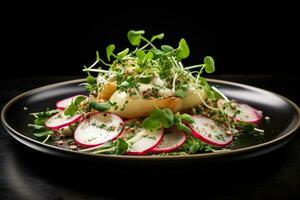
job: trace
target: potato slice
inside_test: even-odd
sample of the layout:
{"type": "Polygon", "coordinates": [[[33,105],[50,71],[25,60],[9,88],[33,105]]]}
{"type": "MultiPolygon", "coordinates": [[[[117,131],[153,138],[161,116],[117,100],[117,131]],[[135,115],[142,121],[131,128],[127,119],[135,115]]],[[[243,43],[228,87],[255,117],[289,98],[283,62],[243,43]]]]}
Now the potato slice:
{"type": "Polygon", "coordinates": [[[197,89],[193,87],[191,88],[190,88],[185,92],[185,96],[183,100],[183,105],[181,109],[182,110],[194,107],[198,105],[202,104],[202,100],[205,101],[207,97],[207,96],[206,92],[202,89],[197,89]]]}
{"type": "Polygon", "coordinates": [[[110,101],[112,102],[116,102],[117,106],[117,110],[115,106],[110,109],[110,112],[114,113],[122,117],[127,118],[136,118],[141,117],[148,116],[150,112],[154,110],[156,107],[161,108],[170,108],[173,112],[177,112],[178,111],[182,108],[183,102],[184,101],[180,98],[176,97],[169,97],[161,99],[145,99],[140,96],[136,96],[130,97],[124,92],[117,91],[111,96],[110,101]]]}
{"type": "Polygon", "coordinates": [[[97,99],[108,100],[117,89],[117,86],[116,81],[112,81],[114,82],[107,82],[103,85],[102,89],[98,94],[97,99]]]}

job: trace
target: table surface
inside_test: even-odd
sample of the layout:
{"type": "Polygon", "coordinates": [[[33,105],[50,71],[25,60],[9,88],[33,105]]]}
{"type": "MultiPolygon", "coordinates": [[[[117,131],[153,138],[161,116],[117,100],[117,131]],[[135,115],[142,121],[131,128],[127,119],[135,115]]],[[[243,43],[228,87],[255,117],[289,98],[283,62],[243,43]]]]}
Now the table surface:
{"type": "MultiPolygon", "coordinates": [[[[99,166],[94,166],[90,163],[86,163],[60,159],[33,150],[21,144],[10,137],[0,125],[0,199],[5,200],[26,199],[112,199],[127,198],[136,199],[170,197],[172,196],[185,198],[189,196],[207,197],[211,199],[300,199],[300,139],[298,135],[287,145],[275,151],[259,157],[232,163],[220,163],[211,167],[195,166],[191,169],[187,167],[175,168],[171,166],[160,169],[134,170],[125,169],[121,166],[110,169],[99,166]]],[[[239,82],[256,86],[276,92],[289,98],[300,106],[300,96],[297,89],[299,77],[291,75],[220,75],[213,78],[239,82]]],[[[26,78],[0,78],[0,108],[11,98],[24,91],[47,84],[77,78],[75,77],[46,77],[42,78],[34,77],[26,78]]]]}

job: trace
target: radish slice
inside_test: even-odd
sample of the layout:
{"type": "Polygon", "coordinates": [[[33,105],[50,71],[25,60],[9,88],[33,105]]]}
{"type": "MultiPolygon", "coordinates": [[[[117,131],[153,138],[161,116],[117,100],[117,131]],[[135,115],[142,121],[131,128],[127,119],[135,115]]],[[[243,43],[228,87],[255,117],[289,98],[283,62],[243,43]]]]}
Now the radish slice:
{"type": "Polygon", "coordinates": [[[45,122],[45,126],[50,129],[55,130],[57,130],[64,127],[71,125],[76,122],[80,120],[82,116],[82,114],[78,114],[71,117],[65,115],[64,112],[65,111],[60,111],[60,112],[56,114],[51,117],[45,122]]]}
{"type": "Polygon", "coordinates": [[[78,95],[74,96],[58,101],[56,104],[57,109],[63,110],[69,106],[76,97],[81,96],[88,98],[87,96],[83,95],[78,95]]]}
{"type": "Polygon", "coordinates": [[[153,151],[155,153],[165,153],[173,151],[180,147],[186,140],[186,134],[182,131],[177,130],[179,129],[173,128],[172,128],[170,133],[165,133],[161,142],[153,151]]]}
{"type": "Polygon", "coordinates": [[[162,128],[157,130],[151,131],[145,129],[141,126],[141,122],[140,122],[136,120],[127,120],[125,126],[124,131],[120,137],[122,138],[129,143],[129,147],[127,153],[127,154],[134,155],[143,155],[151,152],[159,145],[162,140],[163,136],[163,130],[162,128]],[[135,124],[135,126],[133,127],[129,127],[128,124],[133,124],[131,123],[135,121],[140,125],[135,124]]]}
{"type": "Polygon", "coordinates": [[[233,139],[233,137],[231,134],[230,136],[226,135],[225,130],[223,127],[217,125],[215,121],[206,117],[198,115],[194,115],[193,117],[194,119],[194,123],[190,124],[189,124],[193,136],[208,144],[220,147],[224,147],[231,143],[233,139]]]}
{"type": "Polygon", "coordinates": [[[240,104],[239,103],[238,108],[241,112],[235,117],[237,121],[245,122],[250,123],[256,124],[261,120],[263,116],[261,112],[250,106],[245,104],[240,104]]]}
{"type": "Polygon", "coordinates": [[[91,147],[99,145],[104,143],[110,140],[114,140],[115,139],[121,134],[123,127],[124,123],[122,119],[116,115],[109,113],[101,113],[97,112],[97,113],[91,115],[79,124],[75,131],[74,136],[75,142],[79,145],[83,147],[91,147]]]}
{"type": "MultiPolygon", "coordinates": [[[[249,123],[256,124],[261,120],[263,116],[261,112],[261,111],[258,110],[246,104],[237,104],[236,102],[236,110],[229,108],[229,106],[226,107],[224,111],[225,111],[227,115],[231,117],[235,117],[236,120],[240,122],[244,122],[249,123]],[[239,113],[235,115],[235,113],[238,109],[239,113]]],[[[223,106],[225,102],[223,99],[219,99],[217,103],[219,108],[223,108],[223,106]]]]}

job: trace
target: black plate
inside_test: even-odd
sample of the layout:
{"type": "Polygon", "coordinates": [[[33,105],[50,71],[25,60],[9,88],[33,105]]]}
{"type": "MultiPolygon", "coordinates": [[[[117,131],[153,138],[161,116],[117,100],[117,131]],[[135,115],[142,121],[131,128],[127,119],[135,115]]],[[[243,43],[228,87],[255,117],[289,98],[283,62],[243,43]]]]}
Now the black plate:
{"type": "Polygon", "coordinates": [[[230,98],[246,103],[263,111],[265,116],[270,116],[271,120],[269,123],[264,123],[265,132],[264,136],[245,136],[236,141],[232,151],[211,153],[198,154],[186,156],[174,156],[160,157],[148,156],[106,155],[95,155],[68,150],[51,145],[42,143],[33,138],[32,132],[27,128],[27,124],[32,122],[32,118],[27,115],[32,112],[38,112],[44,110],[48,107],[54,109],[56,101],[76,94],[81,94],[85,93],[85,88],[77,86],[85,80],[79,79],[50,85],[38,88],[24,93],[16,97],[6,104],[1,113],[2,122],[7,131],[13,138],[30,147],[39,151],[57,156],[93,161],[98,161],[102,163],[117,163],[136,164],[139,162],[142,164],[146,163],[157,164],[170,163],[172,162],[178,165],[197,162],[208,163],[218,161],[229,161],[239,159],[243,159],[261,155],[274,150],[287,143],[294,135],[300,123],[300,114],[298,106],[286,98],[274,93],[261,89],[241,84],[225,81],[208,79],[211,85],[215,85],[230,98]]]}

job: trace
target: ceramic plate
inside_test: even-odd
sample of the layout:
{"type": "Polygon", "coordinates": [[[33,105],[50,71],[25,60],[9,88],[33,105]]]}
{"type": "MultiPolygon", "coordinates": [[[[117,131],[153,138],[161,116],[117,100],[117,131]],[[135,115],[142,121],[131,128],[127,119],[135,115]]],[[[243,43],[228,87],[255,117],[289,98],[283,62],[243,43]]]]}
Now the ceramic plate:
{"type": "Polygon", "coordinates": [[[85,80],[79,79],[49,85],[28,91],[14,98],[6,104],[2,111],[1,115],[2,123],[9,134],[24,145],[39,151],[57,156],[65,157],[96,162],[109,163],[120,163],[132,164],[143,163],[159,164],[174,163],[179,165],[184,164],[199,162],[205,163],[219,161],[228,161],[248,158],[264,154],[280,147],[288,142],[295,134],[300,122],[299,108],[293,102],[282,96],[265,90],[250,86],[227,81],[208,79],[211,85],[218,86],[221,91],[231,99],[235,99],[240,102],[246,103],[263,111],[265,116],[269,116],[271,121],[262,125],[266,133],[262,136],[246,136],[242,137],[235,142],[231,151],[211,153],[206,153],[183,156],[169,156],[165,157],[151,156],[108,155],[94,155],[65,149],[48,144],[44,144],[34,138],[31,131],[27,126],[28,123],[32,123],[32,119],[28,113],[41,111],[47,108],[55,108],[55,102],[61,99],[78,94],[86,94],[85,88],[77,86],[85,80]]]}

